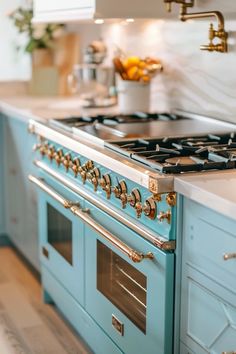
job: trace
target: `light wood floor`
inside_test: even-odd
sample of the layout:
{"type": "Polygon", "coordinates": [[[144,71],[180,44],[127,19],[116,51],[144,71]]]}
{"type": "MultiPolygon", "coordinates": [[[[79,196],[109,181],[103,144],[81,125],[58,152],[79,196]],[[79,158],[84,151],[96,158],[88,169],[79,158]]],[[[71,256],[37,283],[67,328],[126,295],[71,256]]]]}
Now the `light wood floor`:
{"type": "Polygon", "coordinates": [[[52,305],[46,305],[42,303],[41,296],[41,289],[40,284],[36,277],[32,274],[12,248],[4,247],[0,249],[0,354],[92,354],[79,337],[60,315],[52,305]]]}

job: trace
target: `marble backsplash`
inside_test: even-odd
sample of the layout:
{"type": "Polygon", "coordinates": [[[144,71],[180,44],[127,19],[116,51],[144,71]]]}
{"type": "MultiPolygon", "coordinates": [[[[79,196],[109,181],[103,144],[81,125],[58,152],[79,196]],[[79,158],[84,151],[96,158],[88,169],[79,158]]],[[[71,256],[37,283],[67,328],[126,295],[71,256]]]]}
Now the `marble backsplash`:
{"type": "Polygon", "coordinates": [[[223,54],[200,51],[199,46],[208,43],[208,29],[210,20],[190,21],[183,23],[177,20],[138,20],[131,24],[114,23],[99,25],[73,25],[70,29],[80,32],[82,46],[87,45],[92,39],[103,38],[109,49],[109,55],[106,63],[110,63],[116,47],[122,48],[128,55],[153,56],[159,57],[163,61],[164,69],[163,73],[156,77],[152,83],[152,90],[151,109],[155,111],[171,110],[175,108],[206,115],[229,121],[236,122],[236,7],[235,0],[228,0],[225,10],[222,1],[198,1],[198,10],[207,10],[211,9],[220,10],[226,14],[226,29],[229,33],[229,52],[223,54]]]}

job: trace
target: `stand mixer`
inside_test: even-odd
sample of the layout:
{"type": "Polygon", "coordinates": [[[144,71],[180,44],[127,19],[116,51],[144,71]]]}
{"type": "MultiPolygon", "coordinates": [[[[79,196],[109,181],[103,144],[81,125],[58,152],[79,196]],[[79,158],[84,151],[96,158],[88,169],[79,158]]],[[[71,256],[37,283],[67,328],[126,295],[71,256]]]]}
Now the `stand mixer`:
{"type": "Polygon", "coordinates": [[[116,104],[115,89],[115,75],[113,66],[109,67],[102,64],[106,56],[107,52],[106,47],[102,41],[94,41],[88,45],[84,52],[83,59],[84,63],[75,65],[72,72],[68,77],[68,84],[70,89],[73,94],[78,94],[81,101],[81,105],[88,108],[101,107],[108,107],[116,104]]]}

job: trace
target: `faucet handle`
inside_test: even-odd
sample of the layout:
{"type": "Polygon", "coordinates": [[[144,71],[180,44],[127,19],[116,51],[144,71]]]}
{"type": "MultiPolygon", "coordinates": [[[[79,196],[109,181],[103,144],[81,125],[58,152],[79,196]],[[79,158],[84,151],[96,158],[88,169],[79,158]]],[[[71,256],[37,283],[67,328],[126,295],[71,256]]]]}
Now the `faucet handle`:
{"type": "Polygon", "coordinates": [[[202,50],[213,52],[213,51],[220,52],[226,52],[226,49],[222,42],[218,44],[209,43],[208,45],[201,45],[200,48],[202,50]]]}
{"type": "Polygon", "coordinates": [[[213,46],[209,44],[207,45],[202,45],[200,46],[200,50],[207,51],[213,51],[212,47],[213,46]]]}

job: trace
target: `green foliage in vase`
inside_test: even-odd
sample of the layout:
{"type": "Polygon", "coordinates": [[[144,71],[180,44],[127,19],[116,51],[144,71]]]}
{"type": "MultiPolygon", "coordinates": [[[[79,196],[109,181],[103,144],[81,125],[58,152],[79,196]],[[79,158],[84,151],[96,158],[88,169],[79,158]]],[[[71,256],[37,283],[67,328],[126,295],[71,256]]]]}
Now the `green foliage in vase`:
{"type": "Polygon", "coordinates": [[[9,17],[17,28],[19,33],[21,34],[25,33],[27,35],[28,39],[24,50],[29,53],[32,53],[33,50],[40,48],[52,48],[54,40],[55,39],[62,35],[64,28],[64,24],[33,24],[32,22],[33,12],[32,8],[24,8],[20,7],[10,13],[9,17]]]}

